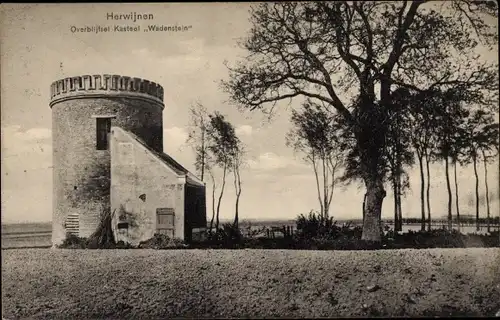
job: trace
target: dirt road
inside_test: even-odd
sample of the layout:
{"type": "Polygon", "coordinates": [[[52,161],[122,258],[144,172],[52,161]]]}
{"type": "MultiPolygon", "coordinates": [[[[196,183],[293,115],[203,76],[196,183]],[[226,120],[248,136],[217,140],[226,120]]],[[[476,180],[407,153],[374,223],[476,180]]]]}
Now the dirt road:
{"type": "Polygon", "coordinates": [[[6,250],[2,252],[2,290],[3,316],[8,319],[23,317],[53,319],[78,319],[129,318],[144,319],[174,317],[329,317],[362,316],[446,316],[454,315],[479,316],[493,316],[500,308],[500,248],[484,249],[465,249],[391,250],[383,251],[308,251],[264,250],[183,250],[165,251],[143,250],[66,250],[32,249],[6,250]]]}

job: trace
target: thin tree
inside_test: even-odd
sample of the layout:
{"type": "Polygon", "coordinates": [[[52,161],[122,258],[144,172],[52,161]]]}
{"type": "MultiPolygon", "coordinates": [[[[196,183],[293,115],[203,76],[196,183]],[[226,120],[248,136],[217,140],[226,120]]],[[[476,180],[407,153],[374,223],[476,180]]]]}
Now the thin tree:
{"type": "Polygon", "coordinates": [[[491,232],[490,223],[490,208],[488,179],[487,166],[488,159],[484,150],[482,150],[483,163],[484,167],[484,178],[485,186],[486,200],[487,220],[487,232],[489,233],[491,232]]]}
{"type": "Polygon", "coordinates": [[[213,162],[208,147],[212,143],[207,140],[211,137],[207,135],[207,131],[210,124],[210,119],[206,107],[198,101],[189,108],[190,118],[188,137],[186,143],[191,146],[191,147],[195,153],[195,170],[199,173],[201,181],[205,181],[205,172],[208,172],[212,183],[212,213],[209,229],[211,233],[213,229],[214,219],[216,214],[215,205],[215,197],[217,185],[212,166],[213,162]]]}
{"type": "Polygon", "coordinates": [[[409,94],[408,90],[402,89],[398,89],[393,94],[393,102],[389,111],[390,123],[386,142],[387,154],[386,153],[389,167],[389,175],[394,197],[394,231],[402,231],[402,203],[401,199],[406,189],[409,188],[408,177],[404,167],[413,165],[413,154],[411,148],[411,136],[412,120],[410,116],[410,110],[409,105],[413,97],[409,94]]]}
{"type": "Polygon", "coordinates": [[[204,181],[205,174],[205,170],[207,166],[208,158],[207,160],[208,146],[206,132],[209,119],[206,107],[199,102],[197,102],[191,106],[189,110],[190,114],[190,122],[187,143],[193,148],[196,157],[195,164],[195,169],[199,172],[201,181],[204,181]]]}
{"type": "Polygon", "coordinates": [[[425,180],[423,164],[423,160],[426,152],[419,148],[416,148],[417,156],[419,164],[420,172],[420,189],[421,211],[421,221],[422,225],[420,229],[425,230],[425,221],[426,217],[425,208],[425,198],[424,194],[425,186],[425,180]]]}
{"type": "Polygon", "coordinates": [[[330,112],[325,110],[321,105],[309,101],[304,103],[299,111],[293,110],[291,120],[293,127],[288,134],[286,138],[286,144],[297,152],[304,154],[304,159],[312,166],[316,181],[317,194],[320,207],[320,216],[326,219],[329,217],[330,210],[336,178],[336,174],[342,163],[342,152],[338,140],[338,135],[339,131],[335,123],[335,119],[330,112]]]}
{"type": "Polygon", "coordinates": [[[456,219],[458,231],[460,231],[461,227],[459,199],[460,199],[459,192],[459,186],[457,174],[457,166],[461,164],[464,161],[460,159],[463,155],[465,146],[464,147],[463,136],[464,136],[463,129],[459,126],[453,142],[452,143],[451,154],[450,154],[454,172],[455,197],[456,215],[456,219]]]}
{"type": "Polygon", "coordinates": [[[461,229],[460,220],[459,197],[459,191],[457,175],[457,163],[459,163],[459,161],[457,159],[453,158],[454,174],[455,192],[456,212],[457,227],[459,232],[461,229]]]}
{"type": "Polygon", "coordinates": [[[493,124],[493,116],[489,113],[480,109],[474,111],[466,120],[464,127],[464,143],[467,149],[467,155],[473,165],[475,180],[475,198],[476,226],[476,230],[480,231],[480,222],[479,215],[480,217],[479,202],[479,177],[477,165],[482,153],[482,150],[490,150],[496,145],[498,145],[498,133],[497,124],[493,124]]]}
{"type": "Polygon", "coordinates": [[[233,157],[232,162],[232,170],[234,178],[234,184],[236,196],[235,205],[235,216],[233,224],[234,227],[237,228],[239,227],[239,201],[241,196],[242,188],[241,174],[241,170],[243,163],[243,159],[245,152],[240,140],[237,137],[235,140],[235,145],[233,146],[232,157],[233,157]]]}
{"type": "Polygon", "coordinates": [[[444,161],[446,183],[448,195],[448,216],[447,214],[448,229],[451,230],[453,226],[452,205],[453,198],[452,193],[450,175],[450,161],[453,166],[454,162],[458,160],[458,150],[462,147],[459,147],[462,132],[461,127],[463,120],[470,113],[464,109],[464,104],[460,102],[460,98],[457,97],[462,94],[461,92],[450,90],[441,96],[442,100],[440,102],[441,109],[438,110],[439,114],[439,120],[437,128],[438,151],[437,156],[444,161]]]}
{"type": "Polygon", "coordinates": [[[210,222],[210,233],[212,233],[214,223],[214,219],[216,215],[215,202],[216,189],[217,187],[216,180],[213,173],[213,169],[211,168],[206,168],[209,170],[207,170],[210,176],[210,178],[212,182],[212,195],[211,193],[212,199],[212,214],[210,222]]]}
{"type": "Polygon", "coordinates": [[[432,157],[432,151],[427,150],[426,148],[424,152],[425,164],[426,162],[427,184],[426,194],[427,204],[427,216],[428,230],[430,231],[432,225],[430,195],[430,164],[432,157]]]}
{"type": "Polygon", "coordinates": [[[382,204],[386,194],[384,185],[387,175],[387,167],[384,152],[388,124],[387,108],[392,102],[392,90],[400,86],[415,91],[425,91],[431,88],[452,87],[460,85],[462,89],[484,94],[496,90],[497,67],[487,65],[472,65],[462,68],[469,61],[475,61],[478,41],[473,41],[472,34],[489,45],[498,43],[496,29],[484,23],[484,15],[497,16],[496,10],[482,2],[468,7],[469,1],[444,2],[439,4],[424,1],[400,2],[357,2],[337,1],[333,2],[285,2],[256,4],[251,11],[251,27],[249,35],[240,45],[250,53],[241,63],[234,67],[229,67],[230,79],[222,85],[233,101],[252,110],[281,101],[301,96],[325,103],[329,109],[338,113],[349,127],[356,141],[354,153],[358,155],[360,168],[366,188],[367,197],[362,239],[379,242],[381,238],[381,216],[382,204]],[[358,103],[350,106],[340,94],[341,92],[357,98],[358,103]]]}
{"type": "Polygon", "coordinates": [[[414,96],[410,105],[410,121],[412,130],[410,135],[411,139],[411,143],[414,149],[419,164],[420,178],[421,225],[421,229],[425,231],[425,221],[427,221],[427,229],[431,230],[431,216],[430,193],[430,172],[429,165],[433,156],[436,146],[435,139],[438,122],[436,107],[439,103],[439,99],[437,99],[437,93],[432,91],[421,94],[418,94],[414,96]],[[427,209],[427,219],[426,216],[426,207],[427,209]]]}
{"type": "Polygon", "coordinates": [[[233,167],[235,145],[237,145],[239,140],[236,136],[234,126],[224,118],[226,117],[220,113],[216,111],[214,113],[209,115],[209,126],[207,126],[207,133],[209,144],[207,147],[213,159],[215,165],[221,169],[222,169],[221,186],[217,202],[215,217],[216,219],[215,224],[216,232],[219,232],[220,216],[220,208],[225,189],[227,175],[233,167]]]}
{"type": "Polygon", "coordinates": [[[489,116],[484,120],[484,124],[483,129],[479,138],[479,148],[480,148],[483,161],[484,169],[484,175],[485,189],[486,199],[487,221],[487,233],[491,232],[491,223],[490,200],[489,195],[488,176],[488,172],[487,168],[490,161],[496,159],[498,155],[499,151],[499,123],[493,123],[493,117],[489,116]]]}

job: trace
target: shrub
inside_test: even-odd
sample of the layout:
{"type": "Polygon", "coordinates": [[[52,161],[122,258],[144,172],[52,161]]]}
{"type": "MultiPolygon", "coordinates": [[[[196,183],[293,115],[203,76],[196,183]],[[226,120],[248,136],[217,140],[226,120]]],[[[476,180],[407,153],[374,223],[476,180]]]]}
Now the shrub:
{"type": "Polygon", "coordinates": [[[252,230],[250,226],[246,232],[246,234],[245,238],[253,239],[254,238],[258,235],[261,234],[266,231],[267,228],[264,226],[263,226],[258,229],[256,229],[252,230]]]}
{"type": "Polygon", "coordinates": [[[62,244],[58,245],[58,248],[75,249],[85,249],[87,246],[87,240],[88,239],[79,237],[73,234],[67,233],[65,239],[64,239],[62,244]]]}
{"type": "Polygon", "coordinates": [[[397,234],[390,231],[383,237],[383,243],[389,248],[453,248],[476,247],[494,247],[499,245],[498,232],[495,237],[493,233],[489,235],[471,234],[464,235],[456,230],[435,229],[430,231],[408,231],[407,233],[397,234]]]}
{"type": "Polygon", "coordinates": [[[188,247],[183,241],[177,238],[171,238],[166,235],[162,234],[154,234],[153,238],[143,241],[139,244],[138,248],[145,249],[179,249],[188,247]]]}
{"type": "Polygon", "coordinates": [[[214,245],[217,247],[229,248],[233,248],[242,246],[243,241],[245,237],[243,235],[240,229],[234,225],[230,223],[226,223],[220,228],[215,232],[209,232],[207,241],[209,245],[214,245]]]}
{"type": "Polygon", "coordinates": [[[118,241],[115,248],[118,249],[133,249],[136,248],[129,243],[125,243],[125,242],[121,240],[119,241],[118,241]]]}
{"type": "Polygon", "coordinates": [[[300,238],[311,239],[318,236],[325,236],[330,233],[337,227],[334,222],[333,217],[328,218],[318,213],[311,210],[307,216],[303,214],[299,215],[296,220],[297,229],[298,235],[302,237],[300,238]]]}
{"type": "Polygon", "coordinates": [[[326,241],[326,239],[335,239],[342,236],[359,239],[361,238],[362,228],[358,226],[353,227],[349,224],[338,226],[332,217],[326,217],[318,213],[311,210],[307,217],[303,214],[299,215],[296,220],[297,230],[297,237],[300,239],[305,239],[322,238],[322,241],[326,241]]]}
{"type": "Polygon", "coordinates": [[[130,244],[120,240],[117,244],[111,243],[106,243],[103,245],[99,245],[97,238],[89,238],[79,237],[75,235],[71,234],[67,234],[62,244],[58,246],[58,248],[65,249],[130,249],[135,248],[130,244]]]}

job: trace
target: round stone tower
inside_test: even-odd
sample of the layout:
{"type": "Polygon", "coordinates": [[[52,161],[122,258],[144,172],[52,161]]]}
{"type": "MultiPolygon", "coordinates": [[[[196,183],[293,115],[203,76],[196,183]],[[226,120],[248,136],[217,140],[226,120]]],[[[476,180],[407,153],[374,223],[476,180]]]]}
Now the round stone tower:
{"type": "Polygon", "coordinates": [[[117,126],[136,135],[152,148],[160,152],[163,151],[162,121],[163,101],[163,87],[147,80],[116,75],[85,75],[62,79],[54,82],[51,86],[51,98],[53,141],[53,222],[52,241],[53,245],[61,244],[67,232],[78,232],[79,237],[88,237],[96,230],[102,213],[110,209],[110,171],[109,134],[111,126],[117,126]]]}

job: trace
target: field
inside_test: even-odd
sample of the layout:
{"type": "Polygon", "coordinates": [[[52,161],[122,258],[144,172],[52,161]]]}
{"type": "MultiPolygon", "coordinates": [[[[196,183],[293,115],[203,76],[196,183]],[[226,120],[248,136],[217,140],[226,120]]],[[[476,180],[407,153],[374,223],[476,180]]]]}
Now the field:
{"type": "Polygon", "coordinates": [[[30,223],[8,224],[2,224],[1,229],[1,245],[2,249],[7,248],[39,247],[51,247],[51,238],[52,226],[50,222],[46,223],[30,223]]]}
{"type": "Polygon", "coordinates": [[[494,316],[500,309],[500,249],[442,249],[374,251],[189,250],[60,250],[38,249],[6,250],[2,252],[2,290],[3,316],[7,319],[19,318],[44,319],[95,319],[99,318],[140,319],[182,317],[201,318],[212,317],[298,317],[447,316],[454,315],[477,316],[494,316]]]}

